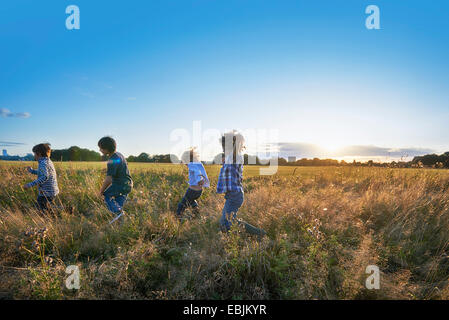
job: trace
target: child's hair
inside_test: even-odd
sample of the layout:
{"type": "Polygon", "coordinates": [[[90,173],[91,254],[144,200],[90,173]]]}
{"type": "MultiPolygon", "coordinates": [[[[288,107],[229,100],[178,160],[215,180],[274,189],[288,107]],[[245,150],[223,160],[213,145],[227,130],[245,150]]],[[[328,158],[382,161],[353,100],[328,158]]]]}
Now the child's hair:
{"type": "Polygon", "coordinates": [[[35,145],[32,150],[33,152],[34,153],[41,157],[50,157],[51,151],[50,144],[48,143],[40,143],[42,144],[35,145]]]}
{"type": "Polygon", "coordinates": [[[109,151],[110,153],[114,153],[116,150],[116,141],[112,138],[107,136],[102,138],[98,141],[98,146],[102,149],[109,151]]]}
{"type": "Polygon", "coordinates": [[[197,152],[196,148],[191,148],[183,153],[181,157],[181,162],[185,164],[192,162],[198,162],[200,161],[200,157],[198,152],[197,152]]]}
{"type": "Polygon", "coordinates": [[[236,156],[241,154],[243,151],[245,147],[244,146],[245,140],[242,134],[235,130],[232,130],[234,131],[223,134],[220,140],[223,149],[224,155],[225,158],[229,156],[233,156],[233,162],[236,163],[236,156]]]}

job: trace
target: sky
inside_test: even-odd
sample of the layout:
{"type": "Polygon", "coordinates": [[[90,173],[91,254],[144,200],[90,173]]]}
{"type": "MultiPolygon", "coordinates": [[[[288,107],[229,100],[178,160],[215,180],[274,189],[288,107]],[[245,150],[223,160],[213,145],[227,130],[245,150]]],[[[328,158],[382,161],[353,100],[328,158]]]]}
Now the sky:
{"type": "MultiPolygon", "coordinates": [[[[116,139],[119,151],[126,155],[170,153],[176,144],[176,132],[188,133],[184,144],[195,145],[195,124],[200,137],[208,130],[215,134],[233,129],[259,132],[274,131],[281,155],[303,157],[340,157],[357,156],[375,159],[418,155],[431,152],[441,153],[449,150],[449,1],[436,1],[288,0],[267,1],[263,0],[156,0],[116,2],[97,0],[41,1],[7,0],[0,3],[0,148],[11,154],[29,154],[34,144],[49,141],[55,150],[75,145],[97,151],[98,139],[107,134],[116,139]],[[80,9],[80,29],[67,30],[65,8],[74,4],[80,9]],[[367,5],[377,5],[380,10],[380,29],[366,29],[367,5]]],[[[211,154],[221,149],[212,137],[211,154]]],[[[260,137],[257,146],[269,142],[260,137]]],[[[249,151],[261,152],[255,146],[249,151]]]]}

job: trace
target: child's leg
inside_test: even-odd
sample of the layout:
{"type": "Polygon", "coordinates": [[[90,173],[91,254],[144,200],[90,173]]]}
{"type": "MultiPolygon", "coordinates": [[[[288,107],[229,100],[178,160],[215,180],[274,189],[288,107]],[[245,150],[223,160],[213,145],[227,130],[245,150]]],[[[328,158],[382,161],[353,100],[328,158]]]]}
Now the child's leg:
{"type": "Polygon", "coordinates": [[[53,203],[55,197],[39,196],[38,196],[37,200],[38,208],[40,211],[45,212],[49,210],[49,204],[53,203]]]}
{"type": "Polygon", "coordinates": [[[116,197],[115,198],[116,203],[117,203],[120,208],[120,211],[123,211],[123,208],[125,203],[127,199],[127,195],[124,195],[122,194],[116,197]]]}
{"type": "Polygon", "coordinates": [[[201,190],[194,190],[189,188],[182,199],[178,204],[177,213],[178,215],[182,215],[182,214],[188,206],[189,207],[195,208],[199,205],[198,204],[196,200],[197,199],[201,196],[202,192],[201,190]]]}
{"type": "Polygon", "coordinates": [[[189,198],[189,202],[188,204],[192,209],[196,209],[198,206],[198,202],[196,200],[201,196],[202,192],[202,190],[193,190],[193,193],[192,191],[189,198]]]}
{"type": "Polygon", "coordinates": [[[222,212],[222,216],[220,220],[220,224],[223,231],[229,231],[233,221],[236,217],[237,213],[239,209],[243,203],[243,192],[228,192],[225,196],[226,201],[222,212]]]}
{"type": "Polygon", "coordinates": [[[120,211],[120,207],[116,202],[114,198],[109,196],[105,196],[104,199],[105,202],[109,211],[110,211],[113,213],[119,213],[120,211]]]}
{"type": "Polygon", "coordinates": [[[192,212],[195,216],[199,214],[198,203],[196,200],[201,196],[202,192],[202,190],[197,190],[199,191],[195,191],[196,193],[193,199],[192,198],[191,204],[192,212]]]}
{"type": "MultiPolygon", "coordinates": [[[[178,216],[181,216],[185,210],[187,206],[187,201],[186,196],[185,194],[179,203],[178,202],[177,210],[176,212],[178,216]]],[[[187,192],[186,193],[187,195],[187,192]]]]}
{"type": "Polygon", "coordinates": [[[113,186],[110,186],[104,193],[104,200],[109,210],[113,213],[118,214],[120,213],[122,209],[118,202],[115,200],[120,197],[114,190],[113,186]]]}
{"type": "Polygon", "coordinates": [[[47,211],[48,207],[48,201],[46,197],[44,196],[39,196],[37,197],[37,201],[38,209],[42,212],[43,212],[47,211]]]}

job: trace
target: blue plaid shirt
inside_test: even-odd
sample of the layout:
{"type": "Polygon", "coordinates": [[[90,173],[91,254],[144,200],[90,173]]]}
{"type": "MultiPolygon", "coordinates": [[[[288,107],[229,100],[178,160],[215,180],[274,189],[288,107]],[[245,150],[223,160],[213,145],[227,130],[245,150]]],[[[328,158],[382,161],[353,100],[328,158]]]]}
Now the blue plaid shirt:
{"type": "Polygon", "coordinates": [[[243,178],[243,163],[230,163],[229,164],[227,160],[223,165],[221,169],[218,177],[217,188],[217,193],[225,193],[229,191],[238,191],[243,192],[243,188],[242,184],[243,178]]]}
{"type": "Polygon", "coordinates": [[[30,169],[29,170],[30,173],[37,175],[37,179],[27,184],[28,187],[32,187],[38,184],[39,195],[42,196],[52,196],[50,197],[56,196],[59,192],[57,181],[56,171],[54,167],[53,162],[49,158],[45,157],[38,160],[38,170],[30,169]]]}

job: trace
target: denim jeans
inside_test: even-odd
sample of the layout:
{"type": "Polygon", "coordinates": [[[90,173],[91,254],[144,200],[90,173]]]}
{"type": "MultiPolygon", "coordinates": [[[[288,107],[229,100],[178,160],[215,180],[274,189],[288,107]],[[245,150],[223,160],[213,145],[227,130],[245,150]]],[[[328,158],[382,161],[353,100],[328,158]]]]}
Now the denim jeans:
{"type": "Polygon", "coordinates": [[[242,205],[244,200],[244,193],[241,191],[228,191],[225,195],[225,199],[226,199],[224,207],[222,211],[222,216],[220,220],[220,225],[223,231],[229,231],[233,221],[236,219],[237,212],[242,205]]]}
{"type": "Polygon", "coordinates": [[[202,192],[202,190],[194,190],[190,188],[188,188],[184,196],[178,204],[177,211],[177,215],[182,215],[182,214],[188,206],[189,207],[194,208],[198,207],[198,204],[196,200],[201,196],[202,192]]]}
{"type": "Polygon", "coordinates": [[[111,185],[103,194],[104,196],[104,200],[108,208],[112,213],[119,214],[123,209],[123,207],[127,198],[128,193],[122,193],[122,191],[120,187],[115,185],[111,185]]]}
{"type": "Polygon", "coordinates": [[[39,195],[37,198],[37,205],[39,210],[43,212],[47,211],[49,208],[49,204],[53,203],[53,202],[55,198],[54,196],[43,196],[39,195]]]}

